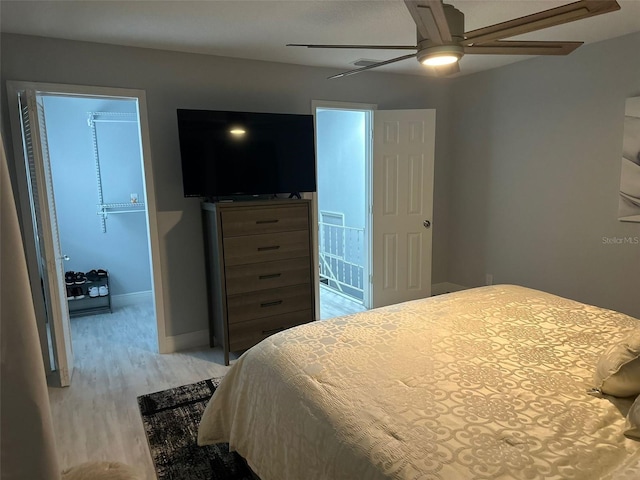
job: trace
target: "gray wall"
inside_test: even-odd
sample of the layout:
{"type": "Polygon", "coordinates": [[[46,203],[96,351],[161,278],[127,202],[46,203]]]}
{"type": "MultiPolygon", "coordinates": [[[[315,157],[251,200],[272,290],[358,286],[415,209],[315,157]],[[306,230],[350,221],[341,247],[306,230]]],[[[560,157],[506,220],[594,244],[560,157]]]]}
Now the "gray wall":
{"type": "MultiPolygon", "coordinates": [[[[151,291],[151,280],[149,248],[145,213],[111,214],[106,220],[106,232],[102,231],[100,218],[97,214],[98,190],[92,133],[87,123],[88,112],[122,112],[137,113],[135,100],[103,100],[54,96],[43,97],[54,188],[60,241],[63,253],[70,257],[64,269],[84,272],[100,268],[108,270],[110,274],[110,287],[112,295],[151,291]]],[[[96,122],[97,142],[101,168],[103,203],[129,203],[131,193],[138,193],[140,201],[144,201],[144,192],[138,123],[96,122]]]]}
{"type": "Polygon", "coordinates": [[[538,58],[455,80],[452,84],[453,90],[451,214],[449,281],[469,286],[484,285],[485,273],[493,273],[495,283],[517,283],[628,313],[640,318],[640,245],[631,243],[607,243],[603,238],[640,238],[640,223],[622,223],[617,220],[625,98],[640,95],[640,34],[636,34],[582,47],[568,57],[538,58]]]}
{"type": "Polygon", "coordinates": [[[411,76],[371,73],[330,81],[325,79],[336,70],[145,49],[123,47],[9,34],[1,36],[0,77],[2,84],[2,119],[5,138],[10,139],[5,80],[17,80],[144,89],[146,93],[157,204],[168,336],[207,329],[207,316],[203,244],[198,200],[183,198],[176,119],[176,108],[187,108],[299,113],[311,113],[311,100],[375,103],[381,109],[433,108],[437,110],[436,162],[435,166],[433,282],[446,281],[449,156],[447,151],[449,134],[449,80],[411,76]]]}
{"type": "Polygon", "coordinates": [[[205,283],[198,199],[183,199],[175,113],[176,108],[192,108],[311,113],[311,100],[377,103],[380,109],[433,108],[437,109],[436,161],[435,167],[433,283],[448,281],[470,286],[483,285],[485,273],[493,273],[495,282],[519,283],[640,316],[640,247],[628,244],[604,244],[603,238],[640,237],[640,224],[622,223],[616,220],[624,105],[625,98],[640,95],[640,33],[582,47],[568,57],[538,58],[490,71],[451,80],[373,73],[331,81],[324,80],[334,70],[5,34],[1,38],[2,121],[5,138],[10,139],[5,80],[18,80],[145,89],[147,96],[165,291],[168,336],[206,329],[205,283]]]}

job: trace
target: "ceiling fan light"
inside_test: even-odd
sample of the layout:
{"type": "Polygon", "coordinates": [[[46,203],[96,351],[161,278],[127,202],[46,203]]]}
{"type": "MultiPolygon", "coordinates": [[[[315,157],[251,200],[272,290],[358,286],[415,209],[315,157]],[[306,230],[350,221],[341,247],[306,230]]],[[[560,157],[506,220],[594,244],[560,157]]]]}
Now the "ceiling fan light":
{"type": "Polygon", "coordinates": [[[456,62],[459,60],[459,56],[452,54],[440,54],[436,55],[430,56],[424,59],[421,63],[428,66],[435,66],[448,65],[456,62]]]}
{"type": "Polygon", "coordinates": [[[463,48],[459,45],[445,45],[427,46],[423,44],[423,48],[420,49],[417,54],[417,58],[420,63],[426,66],[436,66],[449,65],[455,63],[460,60],[464,53],[463,48]]]}

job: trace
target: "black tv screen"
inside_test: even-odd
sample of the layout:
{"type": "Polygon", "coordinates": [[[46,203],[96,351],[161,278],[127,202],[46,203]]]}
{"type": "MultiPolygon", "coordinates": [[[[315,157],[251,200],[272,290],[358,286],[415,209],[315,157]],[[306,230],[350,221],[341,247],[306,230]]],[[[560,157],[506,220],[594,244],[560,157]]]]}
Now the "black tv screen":
{"type": "Polygon", "coordinates": [[[257,113],[177,109],[177,113],[184,193],[185,197],[212,197],[238,195],[260,195],[316,191],[316,176],[313,115],[257,113]]]}

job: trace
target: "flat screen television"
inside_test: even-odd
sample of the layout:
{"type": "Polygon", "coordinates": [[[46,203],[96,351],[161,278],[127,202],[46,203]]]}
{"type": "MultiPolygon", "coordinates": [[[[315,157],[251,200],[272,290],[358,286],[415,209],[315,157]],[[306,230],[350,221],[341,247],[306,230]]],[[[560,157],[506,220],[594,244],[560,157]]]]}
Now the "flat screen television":
{"type": "Polygon", "coordinates": [[[204,197],[211,199],[236,195],[265,195],[316,191],[316,175],[313,115],[238,112],[177,109],[177,113],[184,193],[185,197],[204,197]]]}

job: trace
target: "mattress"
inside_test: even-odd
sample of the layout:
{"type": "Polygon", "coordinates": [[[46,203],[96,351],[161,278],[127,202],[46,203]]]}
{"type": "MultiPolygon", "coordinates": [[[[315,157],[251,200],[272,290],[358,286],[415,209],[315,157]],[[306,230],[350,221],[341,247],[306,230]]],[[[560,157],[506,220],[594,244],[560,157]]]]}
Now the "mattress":
{"type": "Polygon", "coordinates": [[[523,287],[503,285],[480,288],[414,301],[296,327],[268,338],[237,359],[208,404],[200,424],[198,444],[229,442],[231,448],[244,457],[261,480],[342,479],[640,479],[640,443],[623,436],[625,415],[634,399],[601,398],[589,394],[597,361],[604,348],[640,327],[638,319],[523,287]]]}

